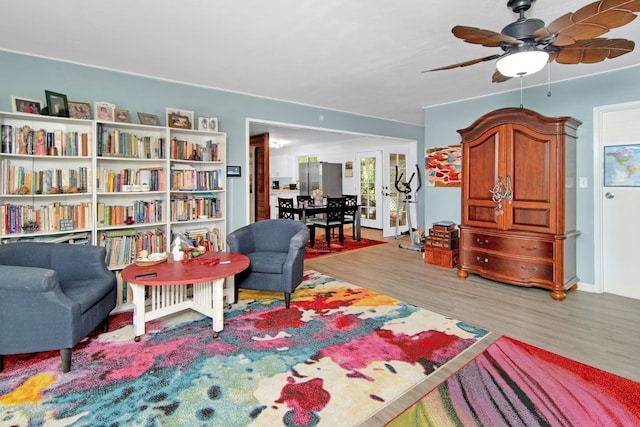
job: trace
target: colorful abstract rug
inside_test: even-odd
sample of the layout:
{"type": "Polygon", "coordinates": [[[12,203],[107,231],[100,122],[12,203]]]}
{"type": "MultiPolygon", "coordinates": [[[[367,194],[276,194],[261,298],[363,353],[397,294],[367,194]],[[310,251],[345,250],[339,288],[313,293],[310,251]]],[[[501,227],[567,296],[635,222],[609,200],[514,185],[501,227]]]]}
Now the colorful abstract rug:
{"type": "Polygon", "coordinates": [[[640,383],[595,368],[507,337],[503,336],[444,382],[386,425],[392,427],[425,426],[581,426],[640,426],[640,383]]]}
{"type": "Polygon", "coordinates": [[[330,247],[328,247],[326,240],[323,235],[316,237],[314,247],[312,248],[307,244],[305,255],[305,259],[310,259],[325,255],[334,255],[340,253],[382,244],[387,243],[388,242],[363,238],[359,241],[352,239],[352,237],[345,234],[344,245],[341,245],[337,238],[332,238],[330,247]]]}
{"type": "Polygon", "coordinates": [[[304,281],[292,296],[291,310],[285,309],[281,294],[241,291],[241,300],[225,313],[225,328],[217,339],[212,338],[212,321],[188,310],[169,319],[150,322],[140,342],[135,342],[130,312],[113,316],[109,332],[93,336],[74,347],[71,372],[61,375],[59,352],[51,352],[5,357],[5,370],[0,375],[0,425],[37,426],[160,426],[212,425],[217,426],[347,426],[356,424],[380,409],[487,335],[487,331],[312,271],[306,271],[304,281]]]}

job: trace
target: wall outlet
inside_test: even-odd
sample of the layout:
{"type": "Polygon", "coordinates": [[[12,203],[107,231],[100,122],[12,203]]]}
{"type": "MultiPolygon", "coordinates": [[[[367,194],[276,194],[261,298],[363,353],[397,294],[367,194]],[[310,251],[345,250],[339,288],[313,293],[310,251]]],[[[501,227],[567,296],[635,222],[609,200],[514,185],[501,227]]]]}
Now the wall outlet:
{"type": "Polygon", "coordinates": [[[588,188],[588,177],[580,177],[579,180],[579,184],[580,188],[588,188]]]}

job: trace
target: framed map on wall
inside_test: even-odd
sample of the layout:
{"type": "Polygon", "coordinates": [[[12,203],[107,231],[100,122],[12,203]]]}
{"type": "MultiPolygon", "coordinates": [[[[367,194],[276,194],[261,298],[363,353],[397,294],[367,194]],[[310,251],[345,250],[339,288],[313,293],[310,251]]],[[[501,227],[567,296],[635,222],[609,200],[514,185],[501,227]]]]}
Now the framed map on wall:
{"type": "Polygon", "coordinates": [[[632,145],[604,146],[604,186],[623,186],[636,187],[640,186],[640,174],[638,173],[640,169],[640,144],[632,145]]]}
{"type": "Polygon", "coordinates": [[[427,185],[434,187],[461,187],[462,146],[459,144],[444,147],[426,148],[426,153],[427,185]]]}

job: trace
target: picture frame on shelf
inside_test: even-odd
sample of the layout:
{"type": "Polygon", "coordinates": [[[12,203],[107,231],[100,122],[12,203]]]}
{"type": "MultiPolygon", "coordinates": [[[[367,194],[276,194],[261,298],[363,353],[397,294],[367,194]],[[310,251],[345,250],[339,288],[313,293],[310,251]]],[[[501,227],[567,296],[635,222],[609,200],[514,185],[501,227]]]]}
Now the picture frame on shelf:
{"type": "Polygon", "coordinates": [[[63,94],[47,90],[45,90],[45,94],[46,98],[48,115],[58,117],[69,117],[69,111],[67,97],[65,94],[63,94]]]}
{"type": "Polygon", "coordinates": [[[137,113],[140,123],[140,124],[144,125],[157,126],[161,126],[160,118],[156,115],[147,113],[139,112],[137,113]]]}
{"type": "Polygon", "coordinates": [[[175,108],[166,108],[167,120],[167,126],[169,127],[183,129],[193,129],[194,117],[194,111],[183,110],[175,108]]]}
{"type": "Polygon", "coordinates": [[[214,132],[218,132],[218,118],[216,117],[199,117],[198,120],[198,130],[214,132]]]}
{"type": "Polygon", "coordinates": [[[115,104],[110,103],[106,102],[96,101],[94,104],[94,119],[102,121],[114,121],[115,113],[115,104]]]}
{"type": "Polygon", "coordinates": [[[22,97],[11,96],[13,112],[18,112],[34,114],[40,114],[42,109],[42,102],[39,100],[30,99],[22,97]]]}
{"type": "Polygon", "coordinates": [[[91,107],[90,103],[86,102],[68,101],[69,117],[78,119],[82,119],[91,120],[91,107]]]}
{"type": "Polygon", "coordinates": [[[128,123],[130,122],[130,118],[129,111],[125,109],[115,109],[114,112],[114,121],[117,122],[124,123],[128,123]]]}

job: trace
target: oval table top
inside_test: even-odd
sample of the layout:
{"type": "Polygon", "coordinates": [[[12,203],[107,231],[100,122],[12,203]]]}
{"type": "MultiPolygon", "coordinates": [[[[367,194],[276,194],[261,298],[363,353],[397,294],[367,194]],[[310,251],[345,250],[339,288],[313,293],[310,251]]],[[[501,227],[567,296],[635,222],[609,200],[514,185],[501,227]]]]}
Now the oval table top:
{"type": "Polygon", "coordinates": [[[249,258],[241,254],[229,252],[222,252],[210,251],[189,260],[166,262],[150,266],[139,266],[132,264],[122,269],[122,278],[128,282],[149,286],[175,285],[196,283],[220,279],[234,275],[249,267],[249,258]],[[135,277],[156,272],[156,277],[137,278],[135,277]]]}

